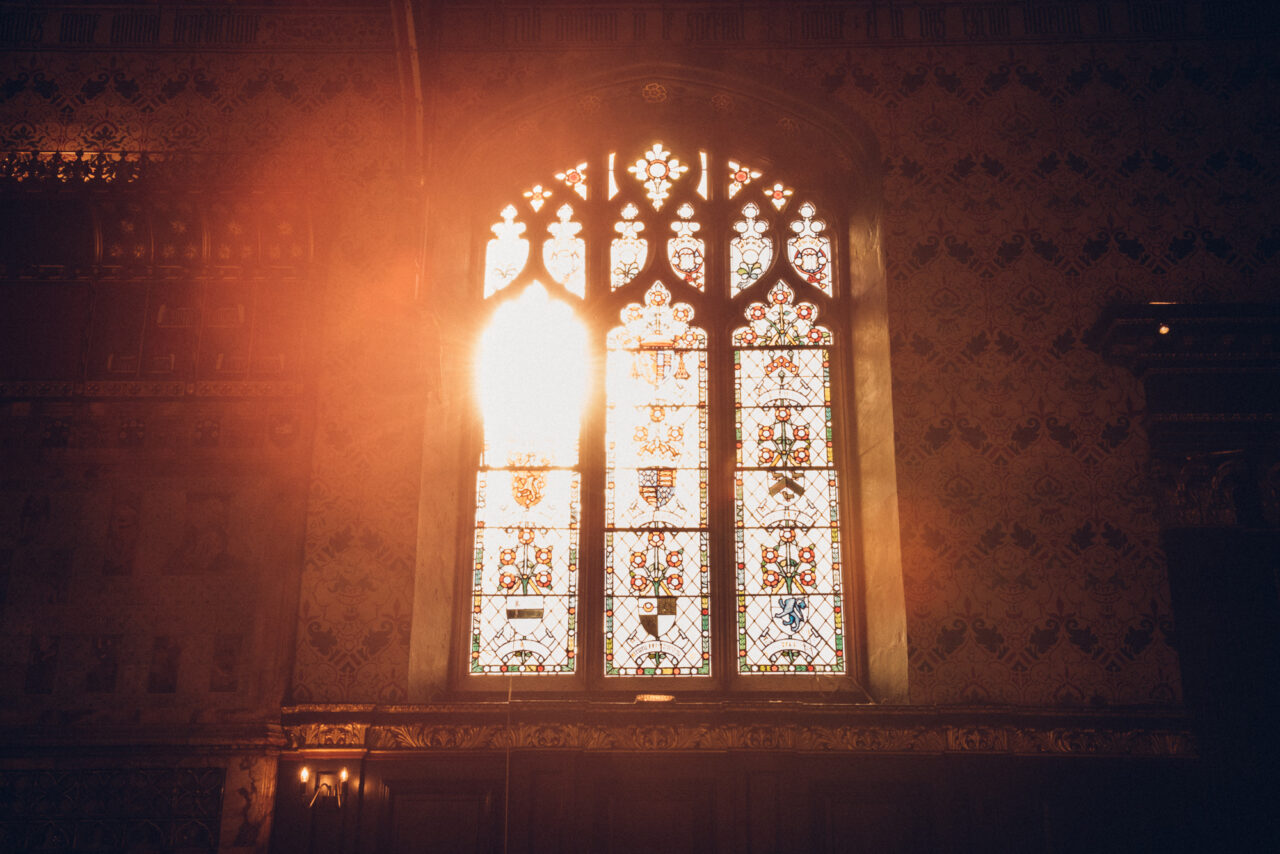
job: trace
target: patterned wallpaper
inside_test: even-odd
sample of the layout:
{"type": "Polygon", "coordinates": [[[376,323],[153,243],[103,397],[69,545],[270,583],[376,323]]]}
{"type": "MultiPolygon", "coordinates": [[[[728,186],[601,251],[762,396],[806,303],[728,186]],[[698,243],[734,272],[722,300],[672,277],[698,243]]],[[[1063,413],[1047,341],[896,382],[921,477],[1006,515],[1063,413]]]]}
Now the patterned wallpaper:
{"type": "MultiPolygon", "coordinates": [[[[1145,471],[1141,386],[1080,344],[1082,334],[1109,300],[1261,300],[1277,274],[1280,233],[1274,224],[1277,172],[1270,162],[1280,68],[1271,53],[1247,42],[1096,43],[782,48],[708,49],[699,61],[847,107],[868,122],[882,147],[899,486],[913,703],[1041,705],[1171,704],[1180,697],[1169,597],[1145,471]]],[[[248,153],[256,181],[309,179],[322,270],[317,273],[314,395],[301,404],[315,424],[308,473],[293,701],[396,702],[405,697],[429,349],[412,302],[418,200],[404,177],[402,107],[394,55],[371,48],[363,52],[10,52],[0,73],[0,149],[177,149],[248,153]]],[[[509,49],[440,52],[431,60],[427,95],[435,110],[428,133],[444,136],[484,112],[619,61],[609,53],[509,49]]],[[[69,578],[87,577],[113,558],[107,520],[129,515],[130,497],[105,488],[89,499],[52,499],[44,516],[65,530],[87,525],[100,533],[71,547],[69,578]]],[[[71,654],[93,661],[91,640],[50,643],[6,619],[10,694],[45,690],[37,663],[71,654]]],[[[42,518],[39,496],[67,477],[51,455],[37,456],[33,476],[6,493],[0,558],[21,554],[24,526],[42,518]]],[[[163,512],[222,519],[200,496],[229,492],[178,479],[163,512]]],[[[228,515],[229,554],[251,557],[262,527],[248,507],[228,515]]],[[[154,665],[162,689],[167,648],[134,640],[139,695],[147,694],[154,665]]],[[[139,580],[156,591],[166,582],[160,558],[139,580]]],[[[789,132],[788,116],[761,115],[772,132],[789,132]]],[[[209,658],[219,660],[217,632],[210,632],[209,658]]]]}
{"type": "MultiPolygon", "coordinates": [[[[91,266],[58,271],[68,282],[41,281],[25,269],[6,270],[5,295],[42,334],[26,346],[4,349],[12,376],[0,377],[0,430],[5,477],[0,495],[0,692],[22,702],[7,703],[3,723],[29,719],[136,722],[271,719],[287,693],[293,625],[279,611],[295,614],[304,550],[309,580],[300,605],[305,625],[318,614],[340,645],[355,645],[340,625],[373,626],[373,616],[351,604],[371,595],[370,565],[392,574],[405,625],[350,666],[333,648],[306,644],[298,651],[299,671],[329,682],[324,697],[377,695],[387,677],[369,675],[383,659],[403,683],[416,495],[377,483],[369,460],[385,460],[388,419],[375,420],[360,396],[400,394],[383,414],[402,408],[404,389],[421,385],[376,362],[386,335],[369,337],[352,303],[381,307],[373,285],[392,270],[402,299],[411,292],[410,264],[387,248],[404,238],[392,208],[403,167],[398,83],[386,19],[362,14],[259,29],[259,36],[302,40],[307,49],[258,52],[10,51],[0,72],[0,151],[154,152],[171,160],[158,182],[163,189],[193,192],[190,250],[161,262],[161,236],[179,225],[162,205],[152,206],[147,186],[132,189],[154,234],[155,253],[124,272],[91,266]],[[118,296],[189,290],[208,322],[220,294],[243,292],[247,326],[282,347],[281,328],[305,332],[303,364],[288,359],[288,383],[217,382],[203,356],[163,383],[107,382],[95,356],[104,304],[143,315],[121,318],[120,329],[143,328],[146,300],[118,296]],[[342,529],[357,523],[353,541],[370,542],[370,524],[359,525],[351,482],[370,483],[383,549],[397,549],[402,559],[384,561],[385,551],[361,552],[363,577],[346,588],[329,577],[331,561],[341,560],[342,529]],[[287,234],[316,246],[310,270],[287,250],[284,265],[270,247],[287,234]],[[311,212],[312,235],[273,213],[284,199],[311,212]],[[326,52],[329,31],[351,35],[340,52],[326,52]],[[75,316],[59,310],[69,295],[82,295],[75,316]],[[46,352],[69,354],[50,377],[46,352]],[[306,656],[311,652],[348,675],[339,678],[306,656]],[[223,212],[216,198],[237,195],[236,213],[223,212]],[[400,528],[385,521],[391,504],[400,509],[400,528]],[[347,296],[326,301],[332,282],[347,296]],[[190,183],[165,184],[176,173],[190,183]]],[[[420,442],[420,428],[398,437],[411,456],[420,442]]],[[[131,226],[105,217],[104,230],[131,226]]],[[[202,330],[201,347],[218,330],[202,330]]]]}
{"type": "MultiPolygon", "coordinates": [[[[1272,223],[1277,173],[1265,156],[1277,125],[1271,104],[1280,68],[1266,51],[1245,44],[1101,44],[769,50],[737,57],[740,76],[836,101],[864,118],[880,141],[884,174],[884,239],[888,276],[897,453],[913,702],[1064,706],[1178,703],[1181,693],[1168,588],[1147,475],[1141,385],[1082,345],[1081,336],[1110,301],[1264,299],[1280,265],[1280,234],[1272,223]]],[[[438,63],[438,127],[534,94],[544,82],[563,83],[568,68],[598,68],[599,55],[512,53],[448,55],[438,63]]],[[[776,136],[798,126],[788,115],[756,115],[763,132],[776,136]]],[[[706,94],[707,110],[745,109],[742,103],[706,94]]],[[[599,110],[598,98],[588,96],[579,109],[599,110]]],[[[631,109],[648,109],[637,91],[631,109]]]]}

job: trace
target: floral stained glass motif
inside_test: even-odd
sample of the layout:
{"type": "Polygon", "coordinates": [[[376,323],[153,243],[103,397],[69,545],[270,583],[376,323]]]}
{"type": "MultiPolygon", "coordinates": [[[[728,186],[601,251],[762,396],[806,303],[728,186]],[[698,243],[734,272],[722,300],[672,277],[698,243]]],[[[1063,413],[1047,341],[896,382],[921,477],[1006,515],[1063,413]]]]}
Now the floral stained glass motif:
{"type": "Polygon", "coordinates": [[[583,162],[561,172],[556,172],[555,177],[583,199],[587,199],[587,186],[586,179],[587,163],[583,162]]]}
{"type": "Polygon", "coordinates": [[[710,638],[706,333],[691,325],[692,307],[671,301],[670,290],[657,282],[645,293],[644,304],[629,304],[622,313],[622,324],[608,335],[606,367],[606,419],[605,614],[606,676],[682,676],[710,674],[710,638]]]}
{"type": "Polygon", "coordinates": [[[674,271],[686,282],[699,290],[703,290],[705,285],[705,241],[694,236],[701,228],[699,223],[691,220],[695,209],[686,202],[676,211],[681,220],[672,223],[671,227],[676,236],[667,240],[668,258],[674,271]]]}
{"type": "Polygon", "coordinates": [[[638,235],[645,227],[644,222],[636,222],[635,218],[639,212],[634,204],[628,203],[621,212],[621,219],[613,226],[620,236],[613,239],[611,243],[610,268],[611,274],[611,289],[616,290],[624,286],[635,278],[643,268],[647,259],[648,241],[638,235]]]}
{"type": "Polygon", "coordinates": [[[728,161],[729,173],[728,196],[731,200],[748,184],[761,177],[762,173],[736,161],[728,161]]]}
{"type": "Polygon", "coordinates": [[[773,186],[765,189],[763,193],[775,209],[779,211],[783,210],[794,193],[793,189],[785,186],[781,183],[775,183],[773,186]]]}
{"type": "Polygon", "coordinates": [[[551,189],[544,189],[542,185],[538,184],[523,193],[534,213],[540,211],[545,201],[551,197],[552,193],[551,189]]]}
{"type": "Polygon", "coordinates": [[[577,296],[582,297],[585,291],[585,241],[579,235],[583,225],[570,221],[574,211],[567,203],[557,210],[558,222],[549,224],[548,230],[552,237],[543,243],[543,261],[546,269],[553,279],[577,296]]]}
{"type": "Polygon", "coordinates": [[[491,230],[495,236],[489,240],[486,247],[485,270],[485,294],[486,298],[506,287],[519,275],[527,262],[529,251],[529,242],[521,236],[526,228],[525,224],[513,221],[518,211],[511,205],[507,205],[501,213],[503,221],[492,226],[491,230]]]}
{"type": "Polygon", "coordinates": [[[668,197],[673,181],[677,180],[688,170],[688,166],[672,156],[660,143],[654,143],[651,149],[645,152],[643,157],[639,159],[630,167],[630,171],[645,187],[647,196],[656,210],[660,210],[663,204],[668,197]]]}
{"type": "Polygon", "coordinates": [[[516,468],[482,470],[478,476],[472,604],[470,671],[475,674],[531,673],[571,673],[575,671],[577,591],[579,482],[577,473],[566,469],[516,468]]]}
{"type": "Polygon", "coordinates": [[[812,204],[806,202],[799,209],[801,219],[790,222],[790,227],[796,236],[787,239],[788,257],[793,267],[807,282],[816,286],[829,296],[832,292],[830,265],[831,244],[829,238],[822,233],[827,225],[822,219],[815,219],[816,210],[812,204]]]}
{"type": "Polygon", "coordinates": [[[732,294],[736,295],[757,281],[769,268],[773,259],[773,241],[768,235],[768,223],[757,218],[761,212],[755,203],[747,203],[742,210],[744,219],[734,223],[734,229],[738,235],[730,240],[730,269],[732,294]]]}
{"type": "Polygon", "coordinates": [[[735,548],[739,671],[746,674],[789,673],[844,673],[845,661],[839,537],[838,478],[834,466],[830,367],[831,332],[816,323],[816,309],[811,303],[795,303],[793,291],[780,282],[769,291],[768,302],[747,306],[748,325],[734,331],[736,459],[735,488],[735,548]]]}

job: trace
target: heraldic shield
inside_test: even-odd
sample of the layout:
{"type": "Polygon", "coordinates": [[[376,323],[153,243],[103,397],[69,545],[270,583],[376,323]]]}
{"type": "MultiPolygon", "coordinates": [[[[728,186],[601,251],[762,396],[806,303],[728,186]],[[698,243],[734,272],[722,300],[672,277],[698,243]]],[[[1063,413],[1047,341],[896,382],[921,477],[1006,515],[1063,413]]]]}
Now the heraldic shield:
{"type": "Polygon", "coordinates": [[[674,468],[666,467],[647,467],[638,470],[639,478],[639,493],[645,502],[656,509],[660,509],[670,501],[674,493],[675,477],[676,473],[674,468]]]}
{"type": "Polygon", "coordinates": [[[677,613],[678,597],[670,595],[658,595],[639,599],[640,624],[655,639],[661,638],[671,627],[675,621],[677,613]]]}
{"type": "Polygon", "coordinates": [[[507,620],[518,636],[526,636],[532,633],[542,621],[544,614],[544,597],[540,595],[514,595],[507,597],[506,606],[506,612],[507,620]]]}

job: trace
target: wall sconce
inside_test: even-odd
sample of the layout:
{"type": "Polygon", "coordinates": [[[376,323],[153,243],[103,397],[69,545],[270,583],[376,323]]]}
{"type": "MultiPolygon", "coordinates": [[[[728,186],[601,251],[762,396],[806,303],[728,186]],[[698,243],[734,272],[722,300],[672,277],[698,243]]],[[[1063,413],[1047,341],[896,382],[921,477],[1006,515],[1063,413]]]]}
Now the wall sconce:
{"type": "Polygon", "coordinates": [[[349,772],[345,766],[336,771],[314,771],[308,766],[303,765],[299,772],[300,790],[304,798],[311,791],[308,807],[313,808],[319,803],[341,808],[346,792],[346,785],[349,778],[349,772]]]}

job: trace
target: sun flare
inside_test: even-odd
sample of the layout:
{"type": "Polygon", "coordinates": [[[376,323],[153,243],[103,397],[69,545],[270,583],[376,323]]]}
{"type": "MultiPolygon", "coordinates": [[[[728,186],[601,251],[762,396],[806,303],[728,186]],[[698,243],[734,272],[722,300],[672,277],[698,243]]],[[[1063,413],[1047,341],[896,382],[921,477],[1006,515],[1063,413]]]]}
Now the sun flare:
{"type": "Polygon", "coordinates": [[[577,461],[577,441],[588,388],[590,354],[585,326],[568,304],[551,298],[541,284],[535,282],[516,298],[498,307],[481,339],[474,381],[483,416],[487,463],[491,465],[504,465],[526,461],[544,465],[574,465],[577,461]]]}

